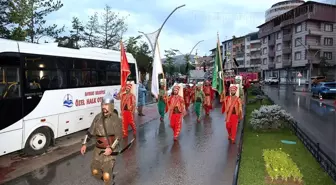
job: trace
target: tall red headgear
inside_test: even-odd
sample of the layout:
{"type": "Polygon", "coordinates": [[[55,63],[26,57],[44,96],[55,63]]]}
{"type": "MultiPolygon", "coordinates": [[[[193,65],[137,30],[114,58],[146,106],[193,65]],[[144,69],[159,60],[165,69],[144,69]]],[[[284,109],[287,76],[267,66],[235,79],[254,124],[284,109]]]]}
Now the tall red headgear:
{"type": "Polygon", "coordinates": [[[238,86],[232,86],[228,89],[230,89],[230,91],[232,91],[236,92],[238,88],[236,87],[238,86]]]}
{"type": "Polygon", "coordinates": [[[180,90],[180,86],[176,86],[178,85],[174,86],[173,90],[176,91],[174,90],[179,91],[180,90]]]}
{"type": "Polygon", "coordinates": [[[130,90],[132,88],[132,84],[126,84],[126,90],[130,90]]]}

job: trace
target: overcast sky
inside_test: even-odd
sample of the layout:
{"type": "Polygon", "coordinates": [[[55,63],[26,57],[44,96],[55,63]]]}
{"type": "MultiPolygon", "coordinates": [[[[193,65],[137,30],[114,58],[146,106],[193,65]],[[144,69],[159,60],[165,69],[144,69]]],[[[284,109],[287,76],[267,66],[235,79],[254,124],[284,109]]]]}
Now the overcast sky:
{"type": "MultiPolygon", "coordinates": [[[[233,35],[240,36],[252,32],[257,31],[256,27],[264,22],[265,10],[271,7],[272,4],[281,1],[273,0],[179,0],[120,0],[116,1],[106,0],[80,0],[62,0],[64,5],[63,8],[47,17],[48,23],[53,24],[64,25],[69,29],[71,26],[71,20],[73,16],[77,16],[80,20],[87,21],[89,16],[96,12],[102,12],[105,4],[110,5],[114,11],[123,16],[128,16],[126,21],[128,25],[128,30],[124,37],[134,36],[138,35],[138,31],[142,31],[146,33],[150,33],[158,29],[169,13],[176,7],[183,4],[187,5],[175,12],[165,25],[160,35],[159,39],[161,54],[164,50],[172,48],[178,49],[183,53],[188,53],[199,40],[205,40],[197,47],[199,55],[209,54],[209,50],[216,46],[217,31],[221,41],[231,38],[233,35]]],[[[335,3],[335,0],[319,0],[319,2],[331,3],[335,3]]]]}

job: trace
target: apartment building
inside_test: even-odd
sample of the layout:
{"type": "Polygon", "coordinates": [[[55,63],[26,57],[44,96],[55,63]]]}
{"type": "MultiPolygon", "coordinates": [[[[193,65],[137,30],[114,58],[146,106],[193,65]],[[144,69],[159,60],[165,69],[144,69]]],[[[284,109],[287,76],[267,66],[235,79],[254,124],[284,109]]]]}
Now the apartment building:
{"type": "Polygon", "coordinates": [[[332,5],[309,1],[259,26],[259,38],[261,38],[261,54],[262,68],[264,77],[276,76],[280,78],[280,83],[295,83],[298,79],[298,75],[300,72],[303,76],[300,81],[304,82],[308,79],[309,67],[311,62],[312,70],[312,76],[320,75],[333,76],[334,78],[336,71],[336,42],[335,44],[336,36],[336,6],[332,5]],[[327,62],[328,68],[324,67],[327,62]]]}
{"type": "Polygon", "coordinates": [[[246,72],[261,72],[261,42],[259,38],[258,37],[258,32],[252,32],[254,33],[247,34],[245,37],[245,60],[244,67],[246,72]]]}
{"type": "Polygon", "coordinates": [[[233,63],[231,56],[232,51],[233,41],[234,40],[230,39],[228,40],[227,40],[223,42],[222,41],[223,53],[223,60],[225,59],[226,61],[223,67],[224,67],[224,70],[229,70],[233,68],[234,68],[233,63]]]}

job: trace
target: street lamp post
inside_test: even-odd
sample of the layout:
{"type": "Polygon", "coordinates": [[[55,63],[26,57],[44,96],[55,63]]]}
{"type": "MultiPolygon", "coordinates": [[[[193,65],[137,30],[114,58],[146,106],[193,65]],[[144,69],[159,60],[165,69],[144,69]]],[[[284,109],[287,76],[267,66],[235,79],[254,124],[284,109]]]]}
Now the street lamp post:
{"type": "Polygon", "coordinates": [[[312,58],[312,59],[308,59],[310,58],[308,50],[309,52],[309,49],[298,39],[297,41],[305,48],[305,52],[307,53],[308,57],[307,57],[309,65],[309,70],[308,75],[309,73],[308,78],[309,78],[308,81],[308,90],[311,91],[312,79],[311,81],[312,74],[311,76],[312,72],[312,60],[314,57],[315,59],[316,54],[320,52],[321,51],[316,51],[312,58]]]}

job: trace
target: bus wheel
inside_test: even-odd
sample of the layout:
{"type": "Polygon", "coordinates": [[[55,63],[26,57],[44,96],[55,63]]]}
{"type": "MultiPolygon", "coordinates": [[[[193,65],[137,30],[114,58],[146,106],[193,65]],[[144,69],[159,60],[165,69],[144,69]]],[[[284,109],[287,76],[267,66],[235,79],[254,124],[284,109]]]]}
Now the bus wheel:
{"type": "Polygon", "coordinates": [[[41,127],[37,129],[31,134],[26,142],[24,150],[24,153],[28,155],[37,155],[42,154],[46,151],[49,146],[51,142],[51,135],[49,129],[46,127],[41,127]]]}

